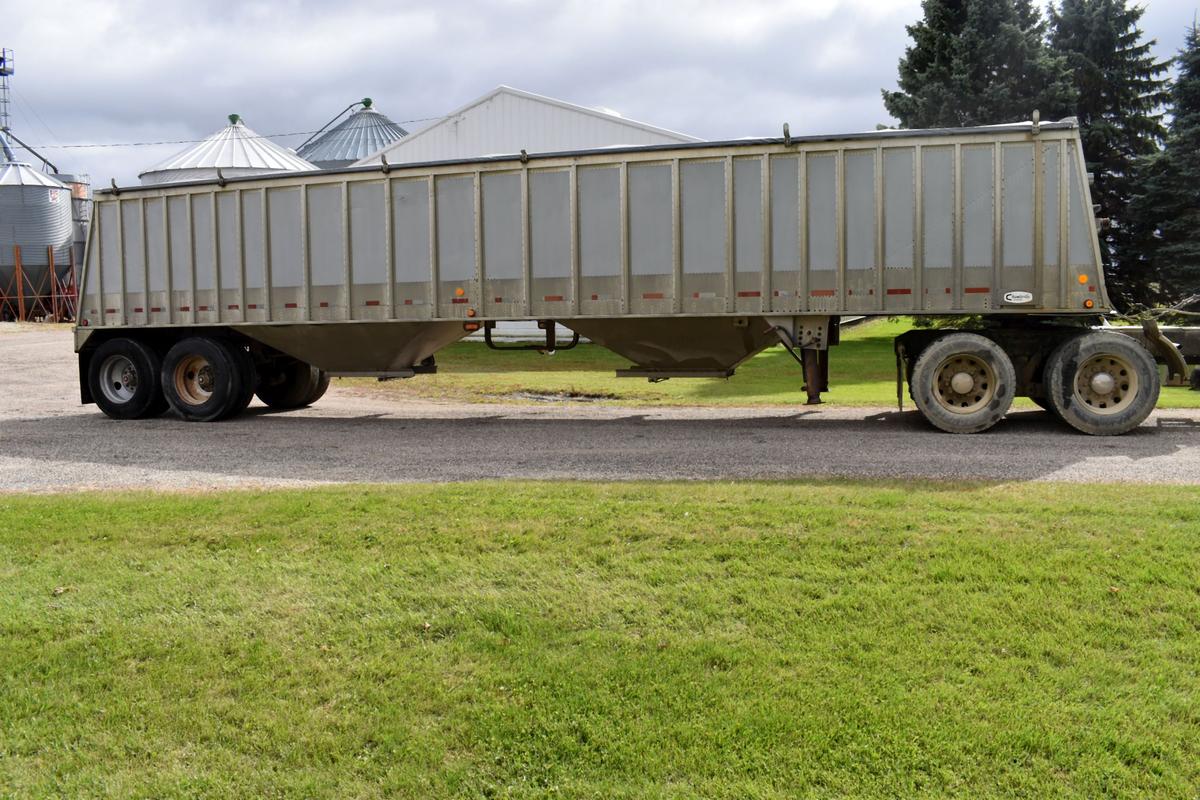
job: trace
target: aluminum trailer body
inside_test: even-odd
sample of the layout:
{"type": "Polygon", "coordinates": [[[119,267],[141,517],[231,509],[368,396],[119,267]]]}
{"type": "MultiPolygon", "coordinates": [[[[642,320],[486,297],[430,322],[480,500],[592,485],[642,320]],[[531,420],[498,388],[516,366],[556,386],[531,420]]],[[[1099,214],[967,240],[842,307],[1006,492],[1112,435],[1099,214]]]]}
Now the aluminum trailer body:
{"type": "MultiPolygon", "coordinates": [[[[159,358],[184,337],[219,338],[252,355],[260,383],[265,359],[289,359],[333,375],[407,376],[429,369],[437,349],[497,321],[532,320],[565,327],[627,357],[635,365],[624,374],[654,378],[730,375],[739,363],[773,343],[790,347],[804,365],[811,400],[824,388],[824,356],[842,315],[982,315],[990,324],[975,334],[1002,350],[1034,328],[1041,331],[1038,370],[1051,354],[1046,348],[1109,310],[1078,128],[1071,120],[974,128],[748,140],[539,154],[118,189],[99,193],[86,256],[76,337],[85,402],[115,376],[89,380],[91,354],[112,338],[137,340],[159,358]]],[[[957,390],[912,396],[944,405],[952,423],[994,405],[995,393],[1046,396],[1044,376],[993,370],[985,354],[957,372],[940,370],[941,384],[963,371],[957,390]]],[[[919,336],[900,349],[911,376],[922,350],[937,337],[919,336]]]]}

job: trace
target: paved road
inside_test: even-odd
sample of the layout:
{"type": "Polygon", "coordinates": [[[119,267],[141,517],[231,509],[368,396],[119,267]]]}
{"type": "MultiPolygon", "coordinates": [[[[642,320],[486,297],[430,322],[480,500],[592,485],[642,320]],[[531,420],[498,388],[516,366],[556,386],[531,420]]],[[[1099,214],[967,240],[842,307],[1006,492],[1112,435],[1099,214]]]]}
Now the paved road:
{"type": "Polygon", "coordinates": [[[118,423],[79,403],[69,331],[0,328],[0,491],[48,491],[109,487],[188,488],[294,485],[337,482],[455,481],[486,478],[679,479],[846,477],[1200,483],[1200,411],[1158,411],[1141,428],[1120,438],[1090,437],[1071,432],[1040,411],[1017,412],[987,434],[955,437],[930,430],[915,411],[840,409],[831,404],[817,409],[634,409],[583,404],[527,405],[484,405],[399,402],[335,388],[314,408],[278,414],[256,405],[240,419],[220,424],[187,424],[171,418],[118,423]]]}

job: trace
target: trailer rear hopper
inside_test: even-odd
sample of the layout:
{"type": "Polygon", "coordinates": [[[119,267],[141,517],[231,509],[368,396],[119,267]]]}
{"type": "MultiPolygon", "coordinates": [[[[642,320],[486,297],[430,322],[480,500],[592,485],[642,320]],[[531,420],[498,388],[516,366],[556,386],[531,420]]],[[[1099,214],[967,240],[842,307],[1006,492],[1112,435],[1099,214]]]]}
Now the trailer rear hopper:
{"type": "Polygon", "coordinates": [[[897,356],[917,406],[936,427],[955,432],[980,432],[1003,418],[1014,396],[1032,396],[1072,425],[1089,433],[1121,433],[1139,424],[1154,406],[1160,384],[1153,359],[1137,341],[1091,328],[1111,309],[1105,288],[1077,124],[1066,122],[672,145],[515,156],[118,189],[99,193],[87,253],[76,338],[83,398],[115,417],[136,418],[171,408],[185,419],[221,419],[240,413],[255,392],[272,407],[313,403],[333,374],[406,377],[434,370],[435,352],[475,330],[508,320],[534,320],[568,329],[618,353],[634,364],[617,374],[654,379],[732,375],[739,364],[768,346],[783,345],[801,362],[810,402],[819,402],[841,315],[974,316],[972,329],[912,331],[896,339],[897,356]]]}

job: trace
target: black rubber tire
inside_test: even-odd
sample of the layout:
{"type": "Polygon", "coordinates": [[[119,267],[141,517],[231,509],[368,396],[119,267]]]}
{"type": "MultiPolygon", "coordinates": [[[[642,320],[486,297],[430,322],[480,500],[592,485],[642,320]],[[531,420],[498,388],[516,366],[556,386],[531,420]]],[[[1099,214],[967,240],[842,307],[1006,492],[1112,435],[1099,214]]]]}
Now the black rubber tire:
{"type": "Polygon", "coordinates": [[[1133,338],[1110,332],[1092,331],[1066,341],[1052,353],[1046,364],[1044,380],[1048,396],[1060,418],[1076,430],[1093,435],[1117,435],[1128,432],[1140,425],[1153,410],[1157,402],[1161,383],[1157,366],[1149,352],[1133,338]],[[1126,362],[1137,378],[1137,386],[1126,406],[1116,413],[1101,413],[1087,405],[1076,390],[1075,379],[1081,365],[1098,356],[1112,355],[1126,362]]]}
{"type": "Polygon", "coordinates": [[[207,337],[192,337],[176,343],[163,359],[161,374],[163,393],[173,411],[184,421],[208,422],[223,419],[235,405],[243,392],[243,372],[229,345],[207,337]],[[194,373],[185,373],[187,359],[202,358],[209,370],[207,395],[190,397],[183,393],[182,385],[189,380],[199,380],[194,373]]]}
{"type": "Polygon", "coordinates": [[[1190,380],[1190,389],[1196,391],[1200,391],[1200,366],[1194,366],[1191,371],[1190,380]]]}
{"type": "Polygon", "coordinates": [[[321,370],[317,370],[317,376],[312,388],[307,398],[305,405],[311,405],[318,401],[328,390],[331,380],[330,375],[325,371],[321,370]]]}
{"type": "MultiPolygon", "coordinates": [[[[88,365],[88,385],[93,399],[102,412],[111,418],[120,420],[141,419],[160,415],[168,406],[161,390],[160,359],[153,349],[135,340],[127,338],[116,338],[101,344],[93,354],[88,365]],[[133,391],[128,400],[122,400],[116,391],[108,391],[101,385],[103,374],[112,359],[124,359],[132,373],[133,391]]],[[[130,391],[127,381],[120,387],[122,392],[130,391]]]]}
{"type": "Polygon", "coordinates": [[[238,382],[237,391],[234,400],[221,419],[231,419],[237,417],[247,408],[254,396],[257,380],[254,362],[246,346],[237,342],[222,342],[229,352],[232,359],[238,367],[238,382]]]}
{"type": "Polygon", "coordinates": [[[985,337],[973,333],[954,332],[936,340],[923,351],[914,366],[911,384],[914,401],[925,417],[935,427],[950,433],[977,433],[989,429],[1003,418],[1011,406],[1016,385],[1015,370],[1008,356],[1000,346],[985,337]],[[984,398],[991,392],[991,399],[977,410],[970,412],[951,411],[943,402],[937,389],[939,373],[948,360],[961,355],[984,361],[995,376],[995,386],[980,383],[984,398]]]}
{"type": "Polygon", "coordinates": [[[329,384],[328,374],[304,362],[294,359],[288,359],[277,363],[273,370],[265,370],[259,375],[256,393],[259,399],[269,407],[281,410],[301,408],[315,402],[325,393],[329,384]]]}

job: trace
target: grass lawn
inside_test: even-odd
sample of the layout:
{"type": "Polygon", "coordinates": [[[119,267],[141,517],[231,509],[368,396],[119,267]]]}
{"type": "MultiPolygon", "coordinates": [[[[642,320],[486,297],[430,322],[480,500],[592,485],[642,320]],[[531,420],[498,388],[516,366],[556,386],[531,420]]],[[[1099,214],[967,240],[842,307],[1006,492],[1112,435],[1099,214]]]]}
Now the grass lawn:
{"type": "MultiPolygon", "coordinates": [[[[782,347],[769,348],[742,365],[731,379],[676,379],[654,384],[642,379],[615,379],[614,370],[630,366],[627,360],[599,346],[586,345],[548,357],[532,351],[505,353],[490,350],[481,342],[472,341],[453,344],[437,354],[439,374],[383,383],[367,379],[344,379],[337,384],[399,396],[478,402],[535,400],[539,396],[590,399],[630,405],[796,405],[804,402],[802,369],[782,347]]],[[[912,327],[910,319],[880,319],[844,330],[841,344],[832,349],[830,363],[830,392],[823,397],[827,402],[845,406],[892,406],[896,403],[894,337],[912,327]]],[[[1200,394],[1185,387],[1164,387],[1159,408],[1200,408],[1200,394]]],[[[1032,402],[1020,397],[1013,407],[1034,408],[1032,402]]]]}
{"type": "Polygon", "coordinates": [[[1058,485],[823,484],[478,484],[276,492],[0,497],[0,797],[514,797],[1195,797],[1200,786],[1200,521],[1200,489],[1058,485]]]}

